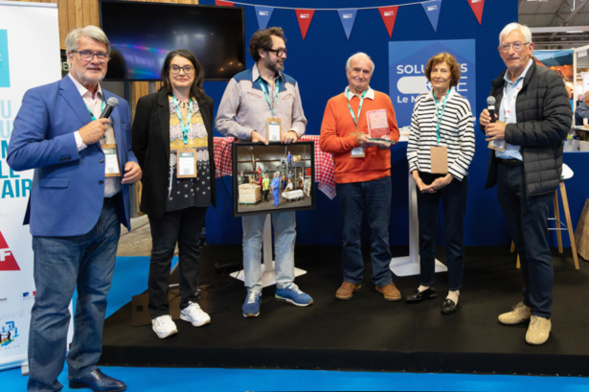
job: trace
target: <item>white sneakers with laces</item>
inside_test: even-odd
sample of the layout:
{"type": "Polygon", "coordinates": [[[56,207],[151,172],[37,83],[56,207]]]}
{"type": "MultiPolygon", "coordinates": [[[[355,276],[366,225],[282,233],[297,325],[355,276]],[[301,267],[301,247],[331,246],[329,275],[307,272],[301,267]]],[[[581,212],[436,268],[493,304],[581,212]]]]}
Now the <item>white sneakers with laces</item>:
{"type": "Polygon", "coordinates": [[[163,315],[152,319],[152,329],[160,339],[164,339],[170,336],[177,334],[178,331],[176,325],[169,314],[163,315]]]}

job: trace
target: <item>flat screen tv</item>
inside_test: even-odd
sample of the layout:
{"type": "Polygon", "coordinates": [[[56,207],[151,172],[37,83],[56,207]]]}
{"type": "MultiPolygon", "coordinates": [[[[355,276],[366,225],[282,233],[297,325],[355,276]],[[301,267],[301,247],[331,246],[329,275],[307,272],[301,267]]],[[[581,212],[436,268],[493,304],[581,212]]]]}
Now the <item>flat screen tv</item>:
{"type": "Polygon", "coordinates": [[[122,80],[139,81],[160,80],[160,73],[165,57],[171,50],[181,48],[190,50],[196,56],[203,68],[205,80],[228,80],[237,73],[245,69],[244,22],[244,8],[209,6],[100,0],[99,6],[101,27],[108,37],[112,48],[111,59],[108,66],[107,80],[122,80]]]}

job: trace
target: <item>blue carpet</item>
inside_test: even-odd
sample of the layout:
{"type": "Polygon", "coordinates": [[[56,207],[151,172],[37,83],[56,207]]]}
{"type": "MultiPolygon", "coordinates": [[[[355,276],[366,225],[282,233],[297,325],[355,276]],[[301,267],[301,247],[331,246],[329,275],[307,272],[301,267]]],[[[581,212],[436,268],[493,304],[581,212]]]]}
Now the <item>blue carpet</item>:
{"type": "MultiPolygon", "coordinates": [[[[128,391],[156,392],[169,391],[363,391],[469,391],[473,392],[500,391],[518,391],[589,392],[589,378],[486,375],[388,373],[294,370],[224,369],[200,368],[149,368],[109,367],[103,369],[106,373],[127,383],[128,391]]],[[[130,301],[131,297],[146,290],[149,257],[118,257],[112,287],[108,300],[107,316],[111,314],[130,301]]],[[[0,392],[25,391],[27,378],[22,376],[19,369],[11,369],[0,372],[0,392]]],[[[58,379],[65,386],[63,390],[67,392],[67,370],[64,370],[58,379]]]]}

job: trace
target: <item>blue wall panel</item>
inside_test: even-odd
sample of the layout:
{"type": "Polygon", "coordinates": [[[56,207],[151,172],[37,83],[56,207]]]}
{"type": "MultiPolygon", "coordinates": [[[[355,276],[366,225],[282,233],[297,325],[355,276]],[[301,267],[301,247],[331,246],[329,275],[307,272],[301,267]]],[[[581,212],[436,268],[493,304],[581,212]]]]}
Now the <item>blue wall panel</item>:
{"type": "MultiPolygon", "coordinates": [[[[370,85],[375,89],[387,93],[389,89],[388,60],[388,41],[476,39],[477,108],[485,107],[491,79],[495,78],[505,67],[497,51],[499,33],[506,24],[517,20],[517,2],[512,0],[486,0],[481,26],[478,22],[466,0],[445,0],[442,4],[437,31],[433,29],[421,5],[400,6],[393,33],[390,39],[378,9],[358,10],[350,40],[347,40],[337,12],[316,10],[305,39],[302,38],[294,10],[275,8],[268,26],[281,26],[285,31],[289,53],[284,71],[298,80],[304,109],[308,120],[307,134],[319,135],[325,103],[331,97],[341,92],[347,84],[345,73],[345,62],[351,54],[362,50],[370,55],[377,66],[370,85]]],[[[485,191],[484,187],[489,153],[482,133],[477,128],[476,153],[470,169],[467,214],[465,225],[465,241],[468,246],[508,245],[510,241],[505,220],[497,203],[495,189],[485,191]]],[[[330,200],[318,190],[315,210],[297,213],[297,244],[339,244],[341,231],[340,217],[337,199],[330,200]]],[[[408,245],[408,220],[406,143],[402,143],[392,149],[393,208],[391,214],[391,245],[408,245]]],[[[230,180],[226,178],[219,182],[218,207],[207,214],[207,239],[210,244],[241,243],[241,219],[232,217],[230,180]]],[[[352,0],[260,1],[255,4],[277,7],[320,8],[345,8],[400,5],[410,1],[381,0],[367,1],[352,0]]],[[[587,181],[581,181],[579,167],[578,175],[567,183],[572,217],[576,225],[585,197],[589,196],[587,181]]],[[[245,26],[247,40],[259,28],[253,6],[245,6],[245,26]]],[[[205,89],[218,106],[227,82],[205,82],[205,89]]],[[[587,154],[567,155],[565,161],[580,166],[587,154]]],[[[253,67],[253,60],[248,56],[247,68],[253,67]]],[[[200,4],[214,4],[213,0],[204,0],[200,4]]]]}

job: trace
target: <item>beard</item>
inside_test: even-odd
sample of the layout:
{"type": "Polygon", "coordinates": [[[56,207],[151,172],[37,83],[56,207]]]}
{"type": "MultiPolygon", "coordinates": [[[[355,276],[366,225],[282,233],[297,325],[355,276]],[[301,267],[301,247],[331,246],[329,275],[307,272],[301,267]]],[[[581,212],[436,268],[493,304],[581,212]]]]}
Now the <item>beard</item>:
{"type": "Polygon", "coordinates": [[[284,70],[284,66],[283,62],[278,63],[278,60],[274,60],[274,61],[269,58],[266,58],[264,64],[266,68],[276,73],[280,72],[284,70]]]}

